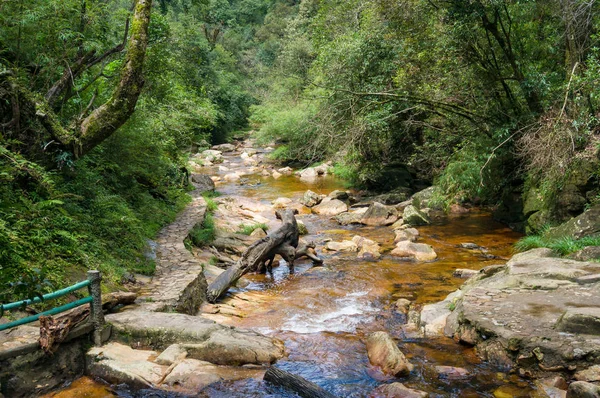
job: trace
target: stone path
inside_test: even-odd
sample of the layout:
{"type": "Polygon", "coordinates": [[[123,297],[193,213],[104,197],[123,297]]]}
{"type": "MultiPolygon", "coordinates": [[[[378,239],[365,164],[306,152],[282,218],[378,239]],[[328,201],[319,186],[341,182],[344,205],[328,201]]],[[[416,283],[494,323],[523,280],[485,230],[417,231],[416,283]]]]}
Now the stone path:
{"type": "Polygon", "coordinates": [[[156,272],[151,284],[142,295],[139,301],[148,309],[155,311],[173,311],[192,315],[196,314],[201,304],[205,301],[206,283],[201,262],[184,247],[184,240],[195,225],[203,221],[206,211],[206,203],[199,190],[191,192],[192,201],[183,212],[178,215],[177,219],[159,232],[156,241],[158,245],[157,250],[157,261],[156,272]]]}

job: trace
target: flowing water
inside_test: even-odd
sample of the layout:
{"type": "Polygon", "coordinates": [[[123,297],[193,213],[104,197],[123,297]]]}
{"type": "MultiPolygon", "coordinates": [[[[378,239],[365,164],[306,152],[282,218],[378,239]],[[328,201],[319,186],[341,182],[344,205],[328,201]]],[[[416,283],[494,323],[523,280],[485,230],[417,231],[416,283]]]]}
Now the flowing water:
{"type": "MultiPolygon", "coordinates": [[[[263,302],[248,311],[245,317],[229,317],[224,321],[234,326],[252,329],[283,340],[289,355],[276,363],[279,367],[314,382],[341,397],[366,397],[379,384],[399,381],[410,387],[430,392],[432,397],[528,397],[533,390],[529,383],[514,376],[502,373],[478,359],[474,349],[456,344],[452,339],[424,337],[402,330],[407,318],[394,310],[394,302],[400,298],[407,298],[419,305],[440,301],[465,281],[451,275],[456,268],[479,269],[487,265],[502,263],[511,255],[511,246],[520,236],[496,221],[486,212],[474,211],[463,216],[451,217],[437,224],[419,228],[421,242],[431,244],[438,254],[438,260],[429,264],[403,261],[384,254],[379,261],[358,260],[355,253],[331,253],[320,251],[327,239],[339,241],[360,235],[379,242],[384,250],[392,248],[394,235],[390,227],[339,226],[335,221],[305,212],[296,216],[305,223],[310,235],[302,238],[315,241],[319,253],[325,260],[323,266],[313,267],[309,261],[301,260],[296,264],[296,274],[290,275],[286,266],[274,268],[274,275],[247,275],[248,285],[232,292],[246,291],[250,294],[259,294],[263,302]],[[416,367],[408,377],[385,379],[369,365],[364,341],[367,335],[378,330],[386,330],[397,340],[402,351],[416,367]],[[441,380],[433,368],[437,365],[457,366],[468,369],[471,375],[463,380],[441,380]],[[458,246],[464,242],[473,242],[487,250],[467,250],[458,246]]],[[[268,205],[279,196],[298,200],[307,189],[326,194],[335,189],[344,189],[342,182],[330,176],[320,177],[313,182],[304,182],[294,176],[286,176],[277,180],[249,174],[241,183],[227,183],[216,187],[222,194],[254,199],[268,205]]],[[[201,397],[271,397],[294,396],[269,386],[258,378],[218,383],[199,393],[201,397]]],[[[156,391],[129,392],[126,388],[115,388],[116,394],[122,396],[174,396],[156,391]]],[[[275,222],[272,210],[262,213],[275,222]]],[[[221,175],[226,173],[211,168],[213,174],[221,175]]]]}

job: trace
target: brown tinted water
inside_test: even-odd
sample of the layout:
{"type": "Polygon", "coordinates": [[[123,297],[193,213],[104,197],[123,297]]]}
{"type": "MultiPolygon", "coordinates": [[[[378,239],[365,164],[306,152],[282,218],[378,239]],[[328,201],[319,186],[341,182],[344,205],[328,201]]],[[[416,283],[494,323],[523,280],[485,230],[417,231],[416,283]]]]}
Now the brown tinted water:
{"type": "MultiPolygon", "coordinates": [[[[489,213],[475,210],[465,216],[453,217],[433,225],[419,228],[421,242],[431,244],[439,255],[433,263],[418,263],[398,260],[386,254],[378,261],[357,260],[355,253],[328,253],[321,250],[326,239],[340,241],[360,235],[379,242],[384,249],[392,249],[394,235],[390,227],[341,227],[334,221],[304,212],[296,216],[306,224],[310,234],[303,239],[316,241],[324,266],[314,267],[310,262],[300,261],[296,266],[296,274],[290,275],[286,266],[275,267],[273,275],[246,275],[250,285],[232,292],[246,291],[260,294],[265,301],[259,306],[248,309],[245,317],[228,317],[225,322],[234,326],[252,329],[283,340],[289,355],[278,362],[277,366],[315,382],[340,397],[366,397],[379,384],[399,381],[410,387],[430,392],[432,397],[528,397],[533,390],[529,383],[514,376],[507,375],[480,361],[472,348],[459,345],[447,338],[422,338],[403,331],[405,316],[394,311],[394,302],[399,298],[408,298],[420,305],[442,300],[465,281],[451,275],[456,268],[479,269],[487,265],[502,263],[511,255],[511,246],[521,236],[492,219],[489,213]],[[383,380],[369,365],[364,340],[368,333],[385,329],[396,338],[400,348],[415,366],[415,370],[407,377],[383,380]],[[437,365],[459,366],[469,370],[471,376],[459,382],[439,379],[433,368],[437,365]],[[485,248],[485,252],[460,248],[459,243],[472,242],[485,248]]],[[[336,189],[344,189],[343,182],[329,176],[319,178],[313,182],[304,182],[294,176],[283,177],[277,180],[249,174],[240,183],[227,183],[216,187],[221,194],[251,198],[266,204],[281,196],[298,200],[307,189],[326,194],[336,189]]],[[[292,396],[255,379],[216,383],[198,394],[203,397],[271,397],[292,396]]],[[[130,392],[126,389],[115,388],[115,393],[120,396],[168,396],[158,391],[130,392]]],[[[271,210],[261,215],[275,220],[271,210]]],[[[213,169],[212,174],[226,174],[213,169]]]]}

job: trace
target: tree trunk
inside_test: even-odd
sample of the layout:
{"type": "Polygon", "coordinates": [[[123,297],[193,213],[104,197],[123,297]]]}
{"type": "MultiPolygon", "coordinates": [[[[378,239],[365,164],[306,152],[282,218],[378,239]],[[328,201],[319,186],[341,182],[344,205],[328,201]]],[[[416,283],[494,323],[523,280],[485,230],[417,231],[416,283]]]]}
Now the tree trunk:
{"type": "Polygon", "coordinates": [[[271,258],[276,254],[285,252],[289,254],[289,249],[292,248],[292,253],[291,258],[286,258],[286,261],[291,260],[290,269],[293,269],[293,261],[295,249],[298,245],[299,234],[297,225],[293,210],[286,210],[276,215],[283,221],[282,227],[250,245],[235,264],[222,273],[208,286],[207,293],[207,298],[209,302],[214,303],[233,284],[242,276],[249,271],[257,269],[260,264],[271,258]]]}
{"type": "Polygon", "coordinates": [[[301,377],[284,371],[273,366],[272,366],[265,372],[264,380],[276,385],[292,391],[305,398],[335,398],[335,396],[314,383],[308,381],[301,377]]]}

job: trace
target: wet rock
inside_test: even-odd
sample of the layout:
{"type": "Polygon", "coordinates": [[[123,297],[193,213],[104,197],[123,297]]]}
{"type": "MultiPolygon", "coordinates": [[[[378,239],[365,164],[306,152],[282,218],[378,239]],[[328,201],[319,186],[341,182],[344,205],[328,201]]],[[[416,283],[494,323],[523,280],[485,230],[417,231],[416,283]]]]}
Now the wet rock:
{"type": "Polygon", "coordinates": [[[339,214],[335,216],[336,221],[341,225],[343,225],[360,224],[363,216],[363,213],[350,212],[345,212],[339,214]]]}
{"type": "Polygon", "coordinates": [[[303,221],[299,220],[297,220],[298,231],[300,235],[306,235],[309,233],[307,228],[303,221]]]}
{"type": "Polygon", "coordinates": [[[460,205],[456,204],[452,204],[449,208],[449,212],[453,214],[465,214],[470,212],[470,210],[460,205]]]}
{"type": "Polygon", "coordinates": [[[559,226],[548,231],[547,236],[551,238],[572,237],[576,239],[600,233],[600,205],[596,205],[583,213],[577,217],[570,220],[559,226]]]}
{"type": "Polygon", "coordinates": [[[155,362],[161,365],[166,365],[168,366],[177,361],[184,358],[187,356],[187,352],[181,345],[177,344],[172,344],[165,349],[155,360],[155,362]]]}
{"type": "Polygon", "coordinates": [[[567,311],[557,323],[557,329],[564,332],[586,334],[600,336],[600,308],[596,307],[585,307],[581,308],[572,308],[567,311]]]}
{"type": "Polygon", "coordinates": [[[327,174],[331,164],[331,162],[327,162],[327,163],[322,164],[314,168],[317,174],[319,175],[323,175],[327,174]]]}
{"type": "Polygon", "coordinates": [[[359,252],[357,256],[358,258],[372,260],[379,259],[381,256],[380,251],[380,247],[378,243],[374,241],[357,235],[353,237],[352,241],[357,245],[359,252]]]}
{"type": "Polygon", "coordinates": [[[590,383],[582,381],[578,381],[570,384],[568,388],[566,398],[600,398],[600,386],[590,383]]]}
{"type": "Polygon", "coordinates": [[[211,177],[205,174],[193,173],[190,178],[193,186],[201,192],[213,191],[215,190],[215,186],[214,182],[211,177]]]}
{"type": "Polygon", "coordinates": [[[430,202],[435,193],[437,188],[435,186],[431,186],[416,193],[412,197],[413,205],[419,208],[423,208],[430,207],[430,202]]]}
{"type": "Polygon", "coordinates": [[[399,217],[398,212],[395,207],[391,206],[387,206],[380,203],[375,202],[370,206],[361,219],[361,223],[366,225],[373,226],[381,226],[390,225],[397,221],[399,217]]]}
{"type": "Polygon", "coordinates": [[[586,369],[577,371],[574,376],[575,380],[579,381],[594,382],[600,382],[600,365],[594,365],[586,369]]]}
{"type": "Polygon", "coordinates": [[[473,249],[478,249],[482,248],[478,245],[474,243],[470,242],[459,243],[459,247],[466,249],[475,250],[473,249]]]}
{"type": "Polygon", "coordinates": [[[280,179],[278,178],[282,177],[282,174],[277,171],[273,171],[272,173],[272,177],[276,179],[280,179]]]}
{"type": "Polygon", "coordinates": [[[409,388],[403,384],[398,382],[393,383],[381,385],[372,391],[369,396],[371,398],[425,398],[430,395],[426,392],[409,388]]]}
{"type": "Polygon", "coordinates": [[[466,369],[458,367],[446,366],[435,366],[435,370],[437,374],[439,379],[456,380],[465,379],[469,377],[469,373],[466,369]]]}
{"type": "Polygon", "coordinates": [[[218,168],[219,171],[222,172],[226,172],[231,170],[228,167],[220,165],[218,168]]]}
{"type": "Polygon", "coordinates": [[[280,173],[284,175],[291,175],[293,173],[293,169],[290,167],[285,167],[277,170],[280,173]]]}
{"type": "Polygon", "coordinates": [[[270,173],[267,169],[263,169],[265,170],[262,170],[261,174],[263,177],[267,177],[271,176],[271,171],[270,173]]]}
{"type": "Polygon", "coordinates": [[[371,365],[379,367],[384,374],[392,376],[400,376],[409,374],[413,370],[413,365],[409,363],[392,338],[388,333],[381,331],[370,334],[366,340],[367,352],[371,365]]]}
{"type": "MultiPolygon", "coordinates": [[[[222,152],[217,150],[206,150],[202,152],[201,152],[200,156],[206,160],[213,163],[218,163],[222,161],[223,159],[222,152]]],[[[192,158],[196,160],[196,157],[192,158]]]]}
{"type": "Polygon", "coordinates": [[[443,301],[436,303],[423,306],[421,311],[419,325],[426,336],[440,336],[444,335],[444,331],[448,318],[452,311],[451,310],[455,302],[463,294],[459,289],[446,297],[443,301]]]}
{"type": "Polygon", "coordinates": [[[310,190],[307,190],[300,201],[304,206],[308,207],[312,207],[318,205],[322,201],[325,196],[323,195],[318,194],[310,190]]]}
{"type": "Polygon", "coordinates": [[[466,269],[459,269],[461,268],[457,269],[453,272],[453,276],[456,277],[460,278],[467,279],[480,273],[478,270],[466,269]]]}
{"type": "Polygon", "coordinates": [[[319,175],[316,169],[311,167],[312,168],[307,168],[296,173],[300,176],[301,179],[310,180],[314,179],[319,175]]]}
{"type": "Polygon", "coordinates": [[[596,260],[600,259],[600,246],[588,246],[568,256],[568,258],[580,261],[585,261],[596,260]]]}
{"type": "Polygon", "coordinates": [[[358,251],[358,247],[356,243],[352,241],[345,241],[339,242],[331,241],[326,243],[325,249],[331,251],[352,252],[356,252],[358,251]]]}
{"type": "Polygon", "coordinates": [[[171,371],[165,379],[163,383],[170,387],[177,387],[178,390],[183,390],[190,393],[195,394],[209,385],[223,380],[218,374],[220,368],[208,362],[191,359],[186,359],[179,362],[171,371]]]}
{"type": "Polygon", "coordinates": [[[412,228],[407,228],[409,229],[398,229],[394,230],[395,235],[394,242],[395,243],[401,242],[402,241],[407,241],[414,242],[417,240],[418,236],[418,230],[416,234],[414,233],[417,229],[412,228]]]}
{"type": "Polygon", "coordinates": [[[409,310],[411,304],[410,300],[404,298],[400,298],[394,303],[396,311],[403,314],[407,314],[409,310]]]}
{"type": "Polygon", "coordinates": [[[285,208],[291,204],[292,202],[292,200],[288,198],[280,197],[282,198],[278,198],[273,201],[272,200],[273,207],[277,209],[280,208],[285,208]]]}
{"type": "Polygon", "coordinates": [[[231,182],[235,182],[240,180],[240,176],[236,173],[228,173],[230,174],[226,174],[223,178],[224,181],[231,182]]]}
{"type": "Polygon", "coordinates": [[[333,198],[331,199],[345,200],[349,199],[349,195],[348,192],[339,190],[335,190],[329,194],[328,197],[333,198]]]}
{"type": "Polygon", "coordinates": [[[318,205],[313,207],[312,210],[313,213],[325,216],[335,216],[341,213],[348,211],[348,207],[345,203],[337,199],[333,199],[328,201],[324,200],[318,205]]]}
{"type": "Polygon", "coordinates": [[[396,248],[392,250],[391,255],[397,257],[413,258],[418,261],[432,261],[436,259],[437,255],[431,246],[426,244],[419,243],[415,243],[408,241],[402,241],[397,243],[396,248]]]}
{"type": "Polygon", "coordinates": [[[408,205],[404,210],[402,217],[403,223],[412,226],[426,225],[431,223],[429,217],[412,205],[408,205]]]}
{"type": "Polygon", "coordinates": [[[223,143],[225,144],[215,145],[210,149],[225,153],[230,152],[232,152],[236,150],[236,146],[232,144],[228,143],[223,143]]]}

